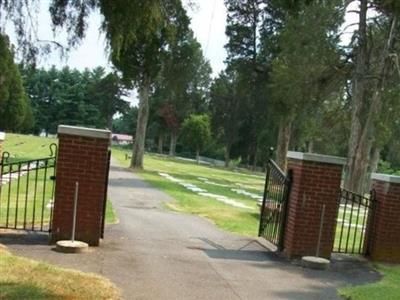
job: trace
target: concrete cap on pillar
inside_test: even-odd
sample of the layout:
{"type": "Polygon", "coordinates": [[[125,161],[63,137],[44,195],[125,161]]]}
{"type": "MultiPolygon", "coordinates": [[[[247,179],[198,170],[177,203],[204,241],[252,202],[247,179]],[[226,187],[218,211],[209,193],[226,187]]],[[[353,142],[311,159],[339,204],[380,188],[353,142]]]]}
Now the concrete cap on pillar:
{"type": "Polygon", "coordinates": [[[0,141],[4,141],[5,139],[5,132],[0,132],[0,141]]]}
{"type": "Polygon", "coordinates": [[[300,160],[316,162],[331,164],[340,165],[344,165],[348,162],[346,158],[334,156],[317,154],[311,153],[306,153],[300,152],[288,151],[287,156],[287,158],[300,160]]]}
{"type": "Polygon", "coordinates": [[[77,136],[81,136],[94,138],[105,139],[110,139],[111,137],[111,131],[107,130],[89,128],[72,126],[64,125],[59,125],[58,128],[58,134],[64,134],[77,136]]]}
{"type": "Polygon", "coordinates": [[[400,185],[400,176],[384,174],[376,173],[372,173],[371,178],[374,180],[382,181],[392,183],[399,183],[400,185]]]}

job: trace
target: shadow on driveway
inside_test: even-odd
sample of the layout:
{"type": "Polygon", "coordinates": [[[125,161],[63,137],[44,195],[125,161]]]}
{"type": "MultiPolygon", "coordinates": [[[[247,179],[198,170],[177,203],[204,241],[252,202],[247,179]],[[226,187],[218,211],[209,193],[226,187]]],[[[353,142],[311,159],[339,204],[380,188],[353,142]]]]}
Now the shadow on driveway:
{"type": "Polygon", "coordinates": [[[32,232],[8,230],[0,230],[0,243],[6,246],[19,245],[49,245],[49,234],[45,233],[32,232]]]}

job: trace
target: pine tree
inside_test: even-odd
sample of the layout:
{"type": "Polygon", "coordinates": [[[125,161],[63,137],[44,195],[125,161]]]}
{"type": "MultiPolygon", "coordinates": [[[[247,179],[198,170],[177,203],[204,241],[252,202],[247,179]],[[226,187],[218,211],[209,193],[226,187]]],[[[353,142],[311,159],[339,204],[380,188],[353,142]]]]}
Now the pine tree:
{"type": "Polygon", "coordinates": [[[26,96],[23,88],[21,76],[18,68],[14,62],[13,53],[7,36],[0,34],[0,130],[13,131],[17,131],[24,130],[32,126],[32,120],[30,104],[26,96]]]}

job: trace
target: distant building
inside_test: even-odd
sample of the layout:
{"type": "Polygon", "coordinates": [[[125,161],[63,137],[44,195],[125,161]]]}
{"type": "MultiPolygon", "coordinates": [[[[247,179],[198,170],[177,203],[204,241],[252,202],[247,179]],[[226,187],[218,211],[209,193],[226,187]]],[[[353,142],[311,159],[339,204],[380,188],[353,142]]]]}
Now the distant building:
{"type": "Polygon", "coordinates": [[[133,136],[124,134],[112,134],[112,143],[116,145],[123,145],[132,144],[133,142],[133,136]]]}

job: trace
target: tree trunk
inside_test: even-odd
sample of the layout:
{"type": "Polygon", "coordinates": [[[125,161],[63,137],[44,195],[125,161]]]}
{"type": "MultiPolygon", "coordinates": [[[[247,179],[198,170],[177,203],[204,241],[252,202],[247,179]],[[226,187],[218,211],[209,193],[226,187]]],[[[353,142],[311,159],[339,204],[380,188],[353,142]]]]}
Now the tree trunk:
{"type": "Polygon", "coordinates": [[[313,153],[314,151],[314,143],[313,141],[309,141],[307,144],[307,152],[309,153],[313,153]]]}
{"type": "Polygon", "coordinates": [[[395,17],[392,19],[390,32],[388,38],[381,55],[377,68],[379,77],[378,79],[372,88],[373,92],[371,103],[369,108],[364,126],[362,128],[362,133],[360,137],[357,150],[354,156],[351,167],[349,170],[350,180],[348,187],[351,191],[363,194],[366,190],[365,179],[367,175],[368,167],[370,160],[371,150],[372,146],[375,141],[375,128],[376,122],[381,115],[382,107],[382,91],[384,90],[389,67],[391,63],[388,59],[395,34],[397,22],[397,18],[395,17]]]}
{"type": "Polygon", "coordinates": [[[159,154],[163,154],[163,135],[160,134],[158,137],[158,152],[159,154]]]}
{"type": "Polygon", "coordinates": [[[287,166],[287,154],[289,146],[291,133],[292,122],[290,118],[286,117],[281,119],[279,126],[278,140],[277,144],[276,157],[276,161],[279,167],[284,171],[286,170],[287,166]]]}
{"type": "Polygon", "coordinates": [[[196,153],[196,159],[198,165],[200,161],[200,152],[197,148],[196,153]]]}
{"type": "Polygon", "coordinates": [[[131,163],[131,168],[143,169],[143,161],[145,146],[146,132],[148,120],[149,112],[149,103],[148,103],[150,91],[150,80],[147,78],[145,78],[139,90],[139,106],[137,124],[135,139],[132,156],[131,163]]]}
{"type": "Polygon", "coordinates": [[[257,146],[253,157],[253,162],[252,171],[256,171],[257,163],[258,155],[257,146]]]}
{"type": "Polygon", "coordinates": [[[372,188],[372,182],[371,177],[372,173],[376,173],[377,172],[380,159],[380,154],[381,150],[380,147],[374,146],[376,147],[373,147],[369,164],[369,169],[366,175],[365,180],[365,184],[364,182],[365,187],[367,187],[369,192],[372,188]]]}
{"type": "Polygon", "coordinates": [[[349,184],[346,188],[354,193],[363,194],[365,190],[365,178],[366,178],[369,165],[371,149],[372,145],[372,140],[361,140],[353,161],[353,164],[349,174],[351,176],[349,184]]]}
{"type": "Polygon", "coordinates": [[[175,150],[176,150],[177,137],[177,133],[173,131],[171,133],[170,140],[170,144],[169,155],[171,156],[175,156],[176,152],[175,150]]]}
{"type": "Polygon", "coordinates": [[[226,144],[225,147],[224,155],[225,157],[225,167],[227,168],[229,167],[230,159],[230,154],[231,146],[230,144],[226,144]]]}
{"type": "Polygon", "coordinates": [[[380,155],[381,151],[380,147],[374,147],[372,152],[370,166],[371,173],[376,173],[378,169],[380,159],[380,155]]]}
{"type": "Polygon", "coordinates": [[[112,115],[110,116],[108,116],[107,119],[107,124],[108,130],[112,131],[112,127],[113,117],[112,115]]]}
{"type": "Polygon", "coordinates": [[[346,189],[351,190],[361,184],[357,180],[357,174],[359,174],[363,168],[361,166],[357,166],[357,162],[356,155],[359,151],[359,144],[362,133],[363,114],[362,114],[365,103],[366,89],[365,75],[367,72],[368,49],[367,48],[367,10],[368,0],[361,0],[360,4],[359,23],[359,27],[358,34],[359,38],[356,62],[355,71],[355,76],[353,80],[352,110],[351,127],[348,152],[348,160],[345,184],[346,189]]]}

